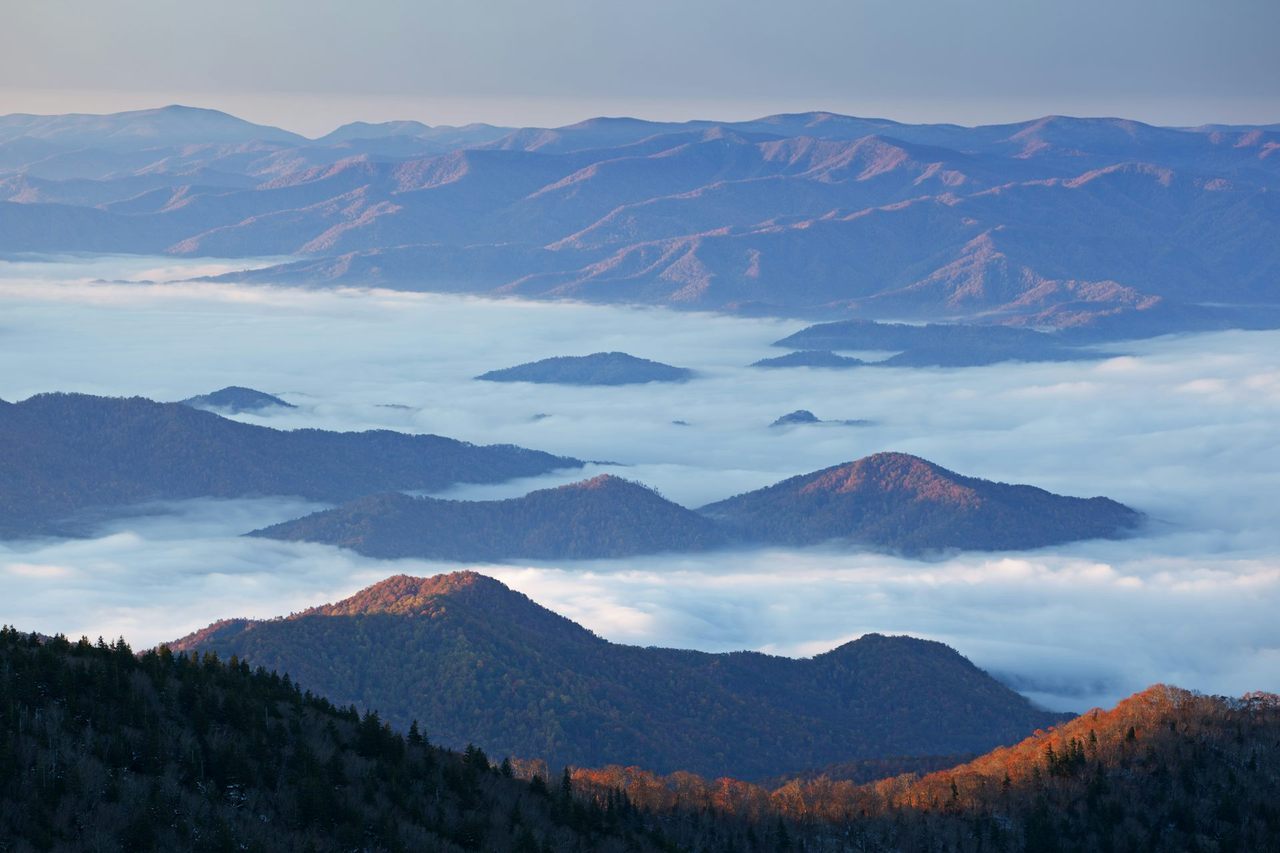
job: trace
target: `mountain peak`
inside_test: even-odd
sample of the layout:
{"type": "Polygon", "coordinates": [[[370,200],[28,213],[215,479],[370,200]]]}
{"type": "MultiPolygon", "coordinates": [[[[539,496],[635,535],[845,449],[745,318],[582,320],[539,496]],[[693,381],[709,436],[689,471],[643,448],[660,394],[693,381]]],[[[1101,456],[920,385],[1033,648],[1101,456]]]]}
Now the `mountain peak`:
{"type": "Polygon", "coordinates": [[[964,478],[917,456],[900,452],[881,452],[858,460],[819,471],[799,490],[803,494],[823,493],[849,494],[892,491],[910,494],[918,500],[926,500],[966,507],[975,507],[981,503],[981,499],[975,490],[961,482],[964,478]]]}
{"type": "Polygon", "coordinates": [[[631,489],[652,492],[651,488],[632,480],[606,473],[584,480],[566,484],[557,488],[561,490],[579,490],[588,491],[611,490],[619,491],[631,489]]]}
{"type": "Polygon", "coordinates": [[[889,635],[871,632],[844,643],[824,653],[815,655],[813,660],[828,666],[857,668],[867,661],[891,662],[901,673],[913,667],[917,672],[938,666],[956,672],[966,672],[970,674],[985,673],[957,650],[942,642],[905,635],[889,635]]]}
{"type": "Polygon", "coordinates": [[[438,616],[445,601],[474,601],[499,597],[525,598],[496,580],[472,571],[459,571],[428,577],[418,577],[402,574],[393,576],[362,590],[343,600],[304,611],[300,616],[348,616],[378,614],[392,614],[404,616],[438,616]]]}

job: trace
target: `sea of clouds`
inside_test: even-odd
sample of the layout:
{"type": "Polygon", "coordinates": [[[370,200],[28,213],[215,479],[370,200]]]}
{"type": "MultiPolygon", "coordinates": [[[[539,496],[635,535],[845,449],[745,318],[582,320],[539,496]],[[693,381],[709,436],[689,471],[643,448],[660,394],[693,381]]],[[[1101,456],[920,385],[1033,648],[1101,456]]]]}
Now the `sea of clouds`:
{"type": "MultiPolygon", "coordinates": [[[[1280,332],[1239,332],[1170,337],[1107,348],[1119,356],[1094,362],[949,369],[761,370],[747,364],[780,351],[768,345],[804,323],[642,309],[353,290],[315,290],[179,282],[229,268],[219,262],[137,258],[0,261],[0,398],[13,401],[51,389],[177,400],[235,383],[280,395],[299,408],[239,419],[280,428],[389,429],[443,434],[480,443],[509,442],[601,462],[585,472],[610,471],[653,485],[671,499],[694,506],[884,449],[912,452],[962,473],[1084,496],[1105,494],[1148,513],[1143,537],[1016,553],[964,554],[924,561],[823,549],[753,551],[576,563],[475,567],[615,641],[717,650],[748,648],[794,655],[819,653],[867,632],[905,633],[944,641],[1048,707],[1078,710],[1107,703],[1159,680],[1221,694],[1280,687],[1280,440],[1280,332]],[[534,358],[616,349],[699,371],[690,383],[596,388],[477,382],[474,375],[534,358]],[[827,419],[869,419],[874,425],[768,428],[774,418],[800,407],[827,419]]],[[[0,620],[27,629],[128,637],[136,646],[161,642],[227,616],[277,616],[339,597],[395,573],[429,574],[461,568],[460,564],[375,560],[326,546],[242,538],[244,532],[318,508],[285,497],[247,501],[190,501],[111,520],[89,539],[0,542],[0,620]]],[[[504,497],[585,476],[573,471],[495,486],[458,486],[447,495],[467,499],[504,497]]]]}

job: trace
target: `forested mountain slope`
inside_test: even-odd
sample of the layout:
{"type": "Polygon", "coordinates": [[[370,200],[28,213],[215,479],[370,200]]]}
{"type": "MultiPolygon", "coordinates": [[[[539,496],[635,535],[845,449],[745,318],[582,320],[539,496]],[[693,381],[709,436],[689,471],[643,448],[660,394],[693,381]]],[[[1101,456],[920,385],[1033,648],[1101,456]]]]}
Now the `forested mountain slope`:
{"type": "Polygon", "coordinates": [[[793,659],[748,652],[717,654],[612,644],[489,578],[469,572],[427,578],[393,577],[338,603],[267,621],[221,621],[174,643],[174,649],[215,652],[293,674],[300,683],[341,703],[375,708],[398,725],[418,718],[446,744],[474,742],[491,752],[576,765],[637,764],[665,772],[677,770],[760,778],[862,758],[973,753],[1015,740],[1062,717],[1038,709],[943,644],[904,637],[867,636],[810,659],[793,659]]]}

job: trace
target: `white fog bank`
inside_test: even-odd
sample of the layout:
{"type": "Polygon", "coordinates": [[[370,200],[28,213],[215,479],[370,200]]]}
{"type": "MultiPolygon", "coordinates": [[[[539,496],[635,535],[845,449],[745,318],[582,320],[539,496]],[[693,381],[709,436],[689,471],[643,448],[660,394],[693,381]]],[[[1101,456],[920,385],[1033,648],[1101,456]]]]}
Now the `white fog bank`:
{"type": "MultiPolygon", "coordinates": [[[[177,400],[235,383],[278,394],[300,408],[241,420],[273,426],[434,432],[481,443],[507,442],[626,466],[612,469],[692,506],[884,449],[916,453],[961,473],[1080,495],[1106,494],[1149,514],[1146,537],[1016,554],[964,555],[928,562],[815,550],[652,558],[573,565],[482,568],[538,601],[619,642],[812,655],[870,630],[939,638],[1052,707],[1082,709],[1162,680],[1217,693],[1280,688],[1280,503],[1271,499],[1280,487],[1280,333],[1238,332],[1165,338],[1116,347],[1124,356],[1095,362],[958,369],[759,370],[744,365],[780,351],[767,346],[804,323],[634,309],[363,291],[316,291],[204,284],[108,284],[97,279],[174,279],[226,269],[220,262],[106,258],[0,266],[0,398],[12,401],[50,389],[177,400]],[[477,373],[547,356],[619,350],[699,371],[691,383],[601,389],[476,382],[477,373]],[[767,428],[776,417],[800,407],[827,419],[866,418],[874,425],[767,428]]],[[[25,629],[125,636],[138,645],[160,642],[227,616],[274,616],[339,597],[395,572],[434,573],[459,565],[367,559],[339,549],[241,538],[240,533],[308,511],[299,501],[190,501],[166,514],[116,520],[90,540],[0,543],[0,619],[25,629]]],[[[495,486],[461,486],[447,493],[460,498],[502,497],[583,476],[575,473],[495,486]]]]}

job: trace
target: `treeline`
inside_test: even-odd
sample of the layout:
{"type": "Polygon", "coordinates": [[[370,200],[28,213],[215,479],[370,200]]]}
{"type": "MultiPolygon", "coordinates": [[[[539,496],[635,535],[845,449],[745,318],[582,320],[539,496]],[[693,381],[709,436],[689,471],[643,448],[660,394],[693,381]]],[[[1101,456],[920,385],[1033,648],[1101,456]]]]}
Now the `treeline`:
{"type": "Polygon", "coordinates": [[[165,648],[136,655],[122,639],[111,644],[24,635],[7,628],[0,632],[0,850],[11,851],[409,851],[687,851],[691,853],[885,851],[976,853],[980,851],[1264,851],[1280,849],[1280,697],[1260,693],[1233,700],[1155,686],[1107,712],[1096,711],[950,770],[860,784],[826,778],[796,779],[773,789],[729,779],[708,780],[683,771],[662,777],[636,768],[566,769],[554,774],[538,762],[494,761],[474,745],[459,753],[433,746],[415,722],[402,735],[374,714],[336,706],[299,688],[290,678],[213,655],[174,654],[165,648]]]}

